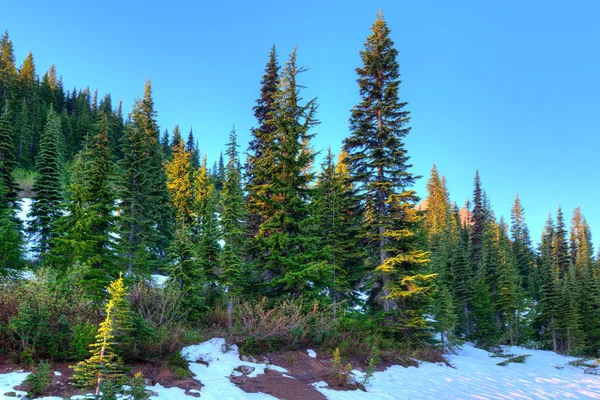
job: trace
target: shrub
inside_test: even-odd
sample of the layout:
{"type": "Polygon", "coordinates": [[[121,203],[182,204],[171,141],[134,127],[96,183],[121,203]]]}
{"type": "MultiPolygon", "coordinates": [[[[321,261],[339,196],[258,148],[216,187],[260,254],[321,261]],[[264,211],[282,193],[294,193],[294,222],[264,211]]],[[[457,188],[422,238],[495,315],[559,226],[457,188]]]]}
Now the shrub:
{"type": "Polygon", "coordinates": [[[37,171],[22,169],[24,168],[16,168],[12,174],[13,178],[19,187],[20,191],[19,196],[22,198],[29,198],[33,197],[33,185],[39,174],[37,171]]]}
{"type": "Polygon", "coordinates": [[[178,379],[182,379],[188,377],[192,377],[193,375],[189,368],[189,364],[187,360],[182,357],[180,352],[177,352],[168,357],[168,365],[169,369],[173,372],[178,379]]]}
{"type": "Polygon", "coordinates": [[[40,363],[39,363],[37,367],[34,372],[27,376],[24,382],[26,386],[29,395],[38,396],[42,394],[49,388],[51,380],[50,373],[50,364],[45,361],[40,363]]]}
{"type": "Polygon", "coordinates": [[[142,373],[138,371],[130,381],[130,389],[126,392],[130,399],[135,400],[146,400],[150,398],[150,393],[146,389],[145,382],[142,373]]]}
{"type": "Polygon", "coordinates": [[[517,356],[509,358],[504,361],[497,364],[497,365],[502,366],[506,366],[511,363],[525,363],[526,359],[531,356],[529,355],[519,355],[521,356],[517,356]]]}
{"type": "Polygon", "coordinates": [[[270,350],[274,348],[283,348],[290,349],[311,344],[319,344],[324,336],[332,333],[334,325],[333,320],[329,309],[321,309],[316,302],[310,307],[306,307],[302,300],[284,300],[269,304],[268,299],[264,298],[255,302],[243,302],[236,309],[236,319],[238,323],[230,339],[235,342],[243,343],[246,351],[261,350],[270,350]]]}
{"type": "Polygon", "coordinates": [[[89,345],[94,342],[97,328],[88,322],[82,322],[73,326],[71,331],[70,352],[71,358],[76,361],[81,361],[89,356],[89,345]]]}
{"type": "Polygon", "coordinates": [[[140,281],[132,290],[129,297],[133,312],[140,312],[143,317],[150,325],[155,327],[171,325],[181,321],[184,316],[184,312],[181,306],[183,296],[183,292],[175,282],[168,281],[163,288],[158,288],[151,286],[148,282],[140,281]]]}

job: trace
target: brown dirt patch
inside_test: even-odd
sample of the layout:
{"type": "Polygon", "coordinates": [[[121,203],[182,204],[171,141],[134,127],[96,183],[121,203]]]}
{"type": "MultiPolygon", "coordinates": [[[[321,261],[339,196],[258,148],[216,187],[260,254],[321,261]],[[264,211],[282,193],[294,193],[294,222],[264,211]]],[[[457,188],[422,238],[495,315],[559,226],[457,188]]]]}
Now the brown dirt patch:
{"type": "MultiPolygon", "coordinates": [[[[199,393],[194,393],[188,390],[193,389],[200,390],[202,387],[201,383],[189,377],[179,378],[164,365],[159,363],[147,362],[139,362],[128,366],[129,369],[128,376],[132,376],[137,372],[141,371],[148,386],[153,386],[157,383],[167,388],[174,387],[178,387],[185,390],[185,393],[191,396],[199,397],[199,393]]],[[[70,378],[74,374],[68,363],[52,363],[51,374],[51,381],[49,389],[44,394],[44,396],[56,396],[64,398],[89,392],[80,390],[70,384],[70,378]],[[57,376],[53,371],[58,371],[61,375],[57,376]]],[[[6,364],[0,364],[0,373],[5,373],[20,370],[31,372],[33,368],[6,364]]],[[[28,390],[23,385],[18,385],[15,389],[24,391],[28,390]]]]}
{"type": "Polygon", "coordinates": [[[250,378],[246,376],[233,376],[229,379],[247,393],[255,393],[259,392],[268,394],[282,400],[324,400],[327,398],[319,392],[311,385],[292,378],[284,377],[280,372],[272,370],[268,370],[254,378],[250,378]]]}

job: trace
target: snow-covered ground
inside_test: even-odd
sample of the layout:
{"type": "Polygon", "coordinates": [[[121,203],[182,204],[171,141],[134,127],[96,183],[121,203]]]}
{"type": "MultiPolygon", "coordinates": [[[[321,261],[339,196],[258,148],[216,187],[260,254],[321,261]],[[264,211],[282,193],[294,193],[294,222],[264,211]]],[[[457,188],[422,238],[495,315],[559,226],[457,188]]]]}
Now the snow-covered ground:
{"type": "Polygon", "coordinates": [[[405,368],[398,366],[393,366],[382,372],[377,372],[367,386],[367,392],[342,392],[329,389],[321,383],[314,386],[330,400],[376,399],[591,399],[600,399],[600,376],[596,376],[584,374],[582,369],[572,367],[566,364],[575,358],[562,356],[552,352],[514,347],[505,348],[506,353],[518,355],[529,354],[524,364],[512,363],[506,366],[497,366],[504,358],[492,358],[488,352],[466,344],[455,355],[447,357],[454,368],[431,363],[421,363],[418,368],[414,367],[405,368]]]}
{"type": "MultiPolygon", "coordinates": [[[[600,399],[600,376],[584,374],[582,369],[566,364],[575,358],[562,356],[551,352],[513,347],[506,348],[504,352],[516,355],[530,355],[523,364],[512,363],[507,366],[497,366],[504,358],[492,358],[488,352],[466,344],[456,354],[448,357],[454,369],[443,364],[421,363],[418,368],[393,366],[382,372],[376,372],[366,387],[368,392],[356,391],[336,391],[328,388],[324,382],[315,382],[314,386],[330,400],[376,399],[579,399],[600,399]]],[[[242,374],[233,370],[240,366],[254,368],[249,377],[264,373],[266,368],[286,373],[286,369],[275,366],[241,361],[236,346],[226,347],[224,339],[214,339],[201,344],[186,347],[180,352],[190,363],[190,369],[203,386],[200,392],[202,399],[234,400],[239,399],[269,400],[275,398],[266,394],[244,392],[229,380],[230,375],[242,374]]],[[[14,392],[18,395],[26,394],[13,389],[27,377],[28,373],[13,372],[8,374],[0,374],[0,399],[4,399],[7,392],[14,392]]],[[[165,388],[157,384],[147,388],[159,395],[150,398],[167,400],[192,398],[178,388],[165,388]]],[[[359,381],[361,373],[354,371],[359,381]]],[[[57,399],[48,397],[44,400],[57,399]]]]}
{"type": "MultiPolygon", "coordinates": [[[[20,210],[17,216],[22,222],[25,229],[27,229],[28,223],[30,219],[28,218],[28,214],[31,208],[32,199],[28,198],[23,198],[20,202],[20,210]]],[[[23,253],[26,259],[31,260],[33,257],[33,246],[35,245],[35,241],[31,240],[26,240],[23,253]]]]}

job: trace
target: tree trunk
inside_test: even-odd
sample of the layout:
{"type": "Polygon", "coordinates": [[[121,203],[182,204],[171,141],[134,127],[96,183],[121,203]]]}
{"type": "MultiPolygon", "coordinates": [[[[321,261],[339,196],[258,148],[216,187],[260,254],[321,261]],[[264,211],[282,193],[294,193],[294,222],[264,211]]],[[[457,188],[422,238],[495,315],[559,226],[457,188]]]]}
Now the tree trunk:
{"type": "MultiPolygon", "coordinates": [[[[232,324],[233,304],[233,297],[231,293],[229,293],[229,299],[227,311],[227,315],[228,327],[230,329],[232,328],[232,324]]],[[[231,291],[231,287],[230,286],[229,291],[231,291]]]]}

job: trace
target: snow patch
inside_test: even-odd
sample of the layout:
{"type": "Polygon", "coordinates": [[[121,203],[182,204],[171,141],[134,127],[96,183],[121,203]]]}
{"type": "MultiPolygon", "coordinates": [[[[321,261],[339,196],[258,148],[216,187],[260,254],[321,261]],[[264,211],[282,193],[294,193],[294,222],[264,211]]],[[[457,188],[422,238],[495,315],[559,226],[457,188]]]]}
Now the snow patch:
{"type": "Polygon", "coordinates": [[[392,366],[381,372],[375,372],[372,378],[366,385],[367,393],[360,391],[336,391],[323,386],[318,383],[313,384],[317,390],[332,400],[385,399],[455,399],[460,398],[491,399],[502,399],[525,398],[531,399],[570,398],[589,398],[600,399],[600,377],[593,377],[567,365],[573,358],[547,351],[526,349],[519,347],[505,347],[506,353],[518,355],[531,354],[524,364],[512,363],[504,367],[496,365],[504,359],[490,357],[491,353],[466,343],[456,354],[448,357],[449,362],[456,368],[421,361],[418,367],[410,367],[392,366]],[[566,366],[561,369],[555,368],[566,366]]]}
{"type": "Polygon", "coordinates": [[[4,374],[0,374],[0,399],[8,398],[10,397],[5,395],[12,392],[16,394],[16,396],[21,397],[25,396],[27,393],[23,391],[19,391],[14,389],[14,387],[20,385],[26,378],[30,373],[26,372],[12,372],[4,374]]]}
{"type": "Polygon", "coordinates": [[[266,369],[287,373],[286,369],[277,366],[241,361],[237,345],[228,346],[223,338],[214,338],[199,345],[194,345],[183,348],[181,352],[182,357],[190,362],[189,367],[195,379],[201,382],[203,386],[201,393],[202,399],[209,400],[236,399],[254,399],[258,400],[275,399],[275,397],[262,393],[246,393],[228,379],[233,373],[235,368],[239,366],[250,366],[256,368],[247,376],[253,378],[260,374],[264,374],[266,369]]]}
{"type": "Polygon", "coordinates": [[[167,276],[155,274],[151,275],[152,285],[152,286],[158,288],[164,288],[166,283],[169,278],[168,276],[167,276]]]}
{"type": "MultiPolygon", "coordinates": [[[[26,231],[29,225],[29,221],[32,219],[28,217],[31,207],[32,203],[32,199],[28,198],[24,198],[19,201],[20,209],[18,213],[17,212],[17,217],[22,223],[24,230],[26,231]]],[[[25,244],[23,247],[23,255],[25,259],[30,260],[34,260],[34,251],[33,251],[36,241],[31,239],[29,240],[25,240],[25,244]]]]}

